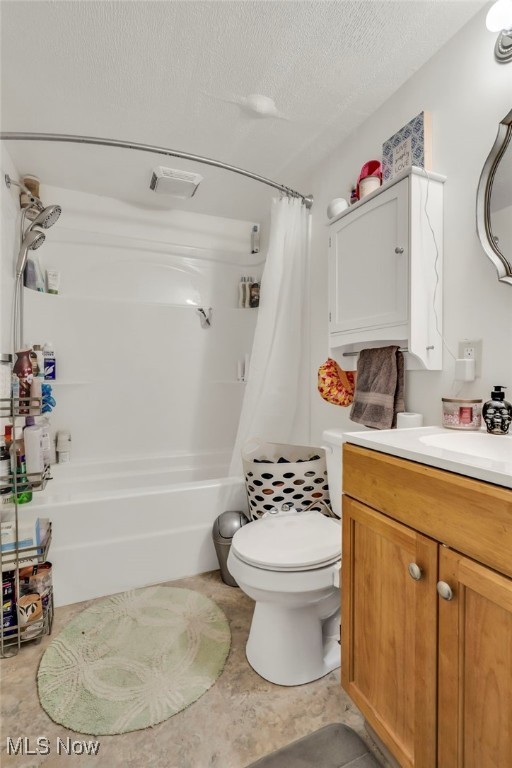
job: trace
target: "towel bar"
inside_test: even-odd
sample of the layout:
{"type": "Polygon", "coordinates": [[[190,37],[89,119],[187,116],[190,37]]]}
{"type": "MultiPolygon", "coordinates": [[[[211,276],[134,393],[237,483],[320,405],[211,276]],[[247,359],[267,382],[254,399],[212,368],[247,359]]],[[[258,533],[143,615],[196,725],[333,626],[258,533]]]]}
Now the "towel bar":
{"type": "MultiPolygon", "coordinates": [[[[345,352],[344,353],[343,351],[342,356],[355,356],[359,355],[362,350],[357,351],[345,352]]],[[[409,352],[410,351],[406,348],[399,348],[398,352],[399,351],[403,353],[405,352],[409,352]]]]}

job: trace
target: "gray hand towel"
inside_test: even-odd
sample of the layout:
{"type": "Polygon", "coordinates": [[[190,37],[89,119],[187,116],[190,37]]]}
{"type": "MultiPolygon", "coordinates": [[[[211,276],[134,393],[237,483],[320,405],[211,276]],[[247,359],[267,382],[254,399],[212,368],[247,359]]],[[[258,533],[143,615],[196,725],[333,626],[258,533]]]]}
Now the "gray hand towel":
{"type": "Polygon", "coordinates": [[[379,429],[388,429],[396,426],[396,413],[404,411],[404,369],[403,356],[398,346],[390,346],[382,348],[366,349],[360,352],[358,362],[355,394],[350,416],[351,420],[369,427],[379,429]]]}

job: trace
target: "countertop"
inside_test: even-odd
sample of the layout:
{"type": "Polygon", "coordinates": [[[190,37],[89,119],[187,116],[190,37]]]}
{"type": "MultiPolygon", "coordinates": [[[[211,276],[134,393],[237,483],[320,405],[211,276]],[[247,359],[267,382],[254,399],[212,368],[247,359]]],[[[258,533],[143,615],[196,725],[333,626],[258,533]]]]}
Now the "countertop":
{"type": "Polygon", "coordinates": [[[484,431],[474,431],[452,430],[439,427],[423,427],[417,428],[348,432],[343,436],[345,442],[453,472],[487,482],[512,488],[512,435],[491,435],[484,431]]]}

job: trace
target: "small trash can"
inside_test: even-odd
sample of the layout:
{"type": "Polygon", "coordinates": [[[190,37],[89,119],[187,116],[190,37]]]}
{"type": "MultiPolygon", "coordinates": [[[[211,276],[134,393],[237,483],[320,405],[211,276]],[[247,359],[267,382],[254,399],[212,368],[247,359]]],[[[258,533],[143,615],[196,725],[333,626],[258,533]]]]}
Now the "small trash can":
{"type": "Polygon", "coordinates": [[[227,568],[227,561],[233,537],[241,527],[250,522],[246,515],[240,511],[225,511],[218,516],[215,521],[212,532],[212,536],[220,567],[222,580],[228,585],[238,587],[237,583],[227,568]]]}

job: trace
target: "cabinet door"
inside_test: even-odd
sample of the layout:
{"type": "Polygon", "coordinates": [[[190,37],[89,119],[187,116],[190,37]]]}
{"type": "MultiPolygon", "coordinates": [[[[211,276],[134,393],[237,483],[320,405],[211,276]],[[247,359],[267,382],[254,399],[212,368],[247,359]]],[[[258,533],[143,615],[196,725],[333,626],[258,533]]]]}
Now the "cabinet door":
{"type": "Polygon", "coordinates": [[[512,764],[512,580],[501,575],[449,549],[441,548],[440,561],[440,579],[451,587],[453,598],[449,601],[439,598],[439,768],[510,768],[512,764]]]}
{"type": "Polygon", "coordinates": [[[330,237],[329,270],[329,289],[330,333],[347,332],[365,328],[374,328],[405,324],[408,319],[408,285],[409,281],[408,246],[408,179],[405,179],[348,214],[332,226],[330,237]]]}
{"type": "Polygon", "coordinates": [[[404,768],[434,768],[436,761],[437,593],[437,543],[349,498],[343,497],[342,610],[342,685],[386,746],[404,768]],[[417,564],[421,572],[419,580],[414,580],[409,573],[410,563],[417,564]]]}

